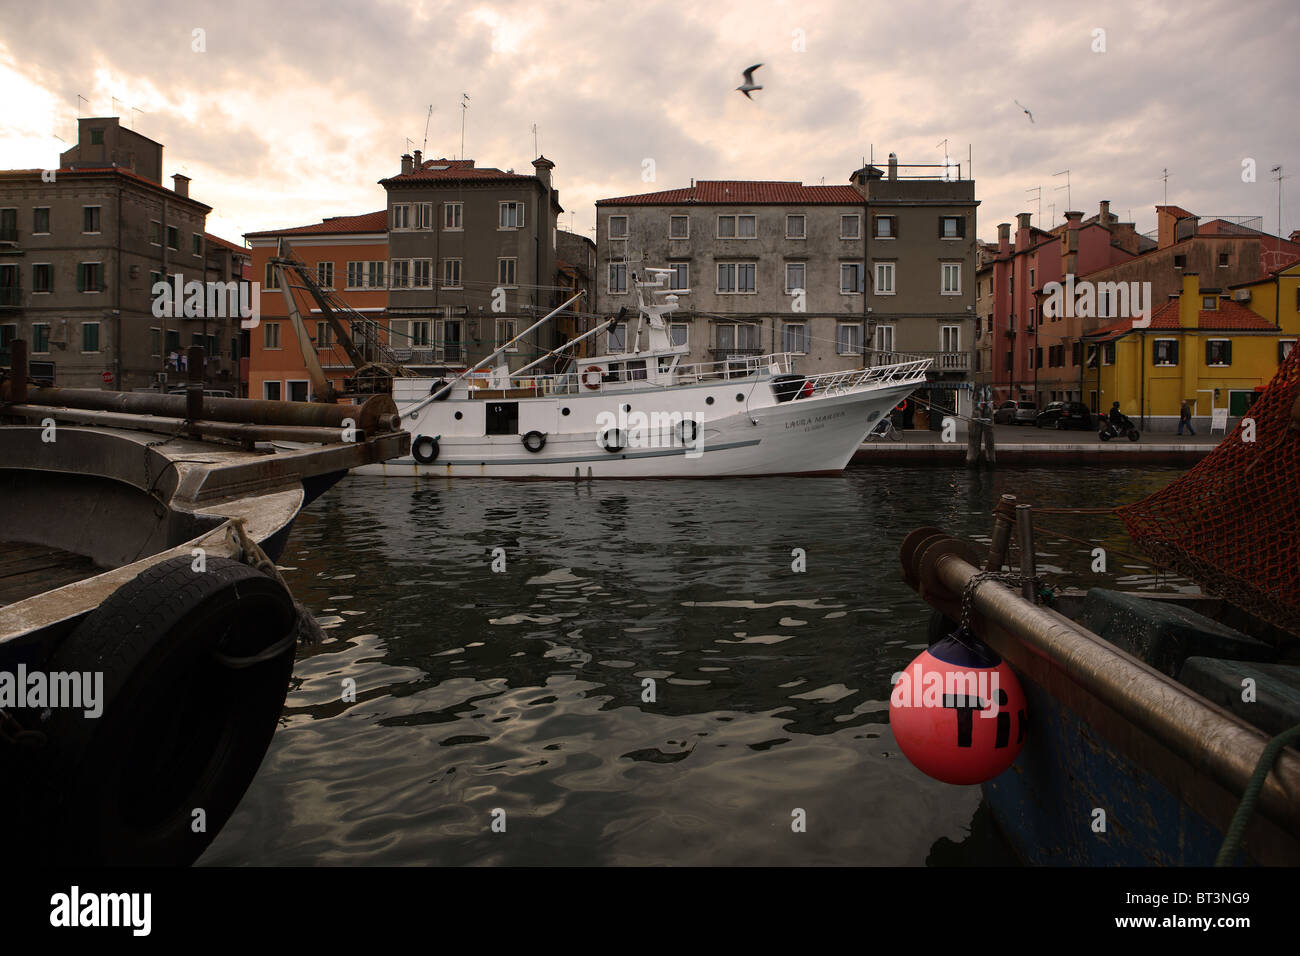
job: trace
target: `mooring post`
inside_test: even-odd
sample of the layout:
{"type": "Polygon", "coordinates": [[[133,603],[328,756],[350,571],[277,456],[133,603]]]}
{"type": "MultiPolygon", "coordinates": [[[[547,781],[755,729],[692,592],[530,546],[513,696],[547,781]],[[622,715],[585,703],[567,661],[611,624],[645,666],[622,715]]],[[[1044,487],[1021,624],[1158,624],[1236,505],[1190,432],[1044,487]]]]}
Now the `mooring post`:
{"type": "Polygon", "coordinates": [[[981,430],[982,426],[980,419],[972,418],[969,423],[968,429],[966,455],[966,467],[971,468],[977,468],[979,464],[981,430]]]}
{"type": "Polygon", "coordinates": [[[994,512],[994,524],[990,549],[984,569],[990,571],[1001,571],[1005,563],[1015,517],[1016,499],[1014,495],[1003,494],[994,512]]]}
{"type": "Polygon", "coordinates": [[[1026,600],[1037,603],[1036,586],[1034,580],[1036,576],[1032,511],[1032,507],[1027,504],[1017,504],[1015,509],[1021,560],[1022,593],[1026,600]]]}
{"type": "Polygon", "coordinates": [[[991,467],[996,465],[995,432],[991,418],[984,418],[982,427],[985,457],[987,462],[991,467]]]}

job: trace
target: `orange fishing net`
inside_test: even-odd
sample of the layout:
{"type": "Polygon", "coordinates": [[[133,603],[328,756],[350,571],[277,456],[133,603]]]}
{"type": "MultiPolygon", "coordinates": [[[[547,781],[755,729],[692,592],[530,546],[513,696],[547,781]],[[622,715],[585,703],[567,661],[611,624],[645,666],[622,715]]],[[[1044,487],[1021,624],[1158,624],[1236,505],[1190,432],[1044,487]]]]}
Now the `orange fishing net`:
{"type": "Polygon", "coordinates": [[[1117,509],[1132,539],[1154,560],[1191,578],[1208,592],[1294,634],[1300,634],[1300,421],[1300,349],[1293,348],[1264,393],[1256,400],[1234,430],[1215,449],[1185,475],[1143,501],[1117,509]]]}

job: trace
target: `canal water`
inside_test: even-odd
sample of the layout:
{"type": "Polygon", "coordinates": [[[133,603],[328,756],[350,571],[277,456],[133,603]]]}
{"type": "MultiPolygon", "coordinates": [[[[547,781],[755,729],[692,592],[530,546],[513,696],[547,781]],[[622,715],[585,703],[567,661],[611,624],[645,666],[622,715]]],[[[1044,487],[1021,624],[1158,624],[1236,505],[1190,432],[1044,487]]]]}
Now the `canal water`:
{"type": "MultiPolygon", "coordinates": [[[[199,862],[209,865],[264,864],[843,864],[964,865],[1012,862],[972,787],[950,787],[925,778],[902,757],[887,727],[890,678],[924,648],[930,611],[899,578],[898,545],[909,531],[929,524],[986,544],[996,497],[1007,492],[1038,505],[1093,507],[1137,500],[1179,475],[1179,469],[1025,469],[975,473],[947,468],[871,466],[828,478],[562,483],[347,478],[300,516],[281,563],[289,584],[325,627],[326,643],[300,652],[281,728],[238,811],[199,862]]],[[[1090,548],[1040,541],[1039,571],[1060,583],[1168,587],[1116,552],[1126,547],[1116,522],[1057,517],[1053,529],[1108,546],[1108,574],[1094,574],[1090,548]]]]}

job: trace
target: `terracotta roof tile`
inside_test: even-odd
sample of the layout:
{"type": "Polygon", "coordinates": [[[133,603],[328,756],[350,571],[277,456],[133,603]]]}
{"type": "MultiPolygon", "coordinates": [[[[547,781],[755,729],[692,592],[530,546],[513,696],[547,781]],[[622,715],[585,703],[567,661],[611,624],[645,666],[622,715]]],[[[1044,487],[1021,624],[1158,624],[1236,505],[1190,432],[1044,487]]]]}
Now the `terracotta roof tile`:
{"type": "Polygon", "coordinates": [[[241,246],[221,238],[210,233],[205,232],[203,235],[208,242],[214,244],[221,246],[235,252],[243,254],[250,254],[251,250],[244,246],[241,246]]]}
{"type": "Polygon", "coordinates": [[[691,187],[599,200],[595,205],[652,205],[729,204],[752,205],[772,204],[787,205],[863,205],[864,198],[855,188],[846,185],[828,186],[806,186],[796,181],[715,181],[701,180],[691,187]]]}
{"type": "Polygon", "coordinates": [[[409,173],[403,173],[380,180],[380,184],[428,181],[492,180],[531,180],[536,178],[532,175],[505,171],[491,167],[474,167],[474,160],[431,159],[423,161],[420,167],[409,173]]]}
{"type": "MultiPolygon", "coordinates": [[[[1232,300],[1220,299],[1217,310],[1198,310],[1198,329],[1210,331],[1276,331],[1276,327],[1270,322],[1251,310],[1232,300]]],[[[1152,314],[1150,329],[1155,330],[1177,331],[1181,328],[1179,320],[1179,300],[1174,298],[1152,314]]],[[[1132,329],[1132,319],[1125,319],[1098,329],[1088,334],[1087,338],[1112,339],[1132,329]]]]}
{"type": "Polygon", "coordinates": [[[284,236],[285,235],[319,235],[361,233],[384,233],[387,229],[387,210],[381,210],[376,212],[353,216],[330,217],[317,224],[279,229],[258,231],[245,234],[246,239],[284,236]]]}

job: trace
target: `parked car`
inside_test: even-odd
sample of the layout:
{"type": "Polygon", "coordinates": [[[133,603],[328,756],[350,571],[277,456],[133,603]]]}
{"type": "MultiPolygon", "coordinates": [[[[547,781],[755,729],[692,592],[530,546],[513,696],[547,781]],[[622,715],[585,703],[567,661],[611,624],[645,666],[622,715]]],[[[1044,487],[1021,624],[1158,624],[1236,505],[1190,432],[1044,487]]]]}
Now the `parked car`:
{"type": "MultiPolygon", "coordinates": [[[[230,398],[234,397],[232,392],[227,390],[221,389],[205,388],[203,393],[205,397],[226,398],[230,398]]],[[[169,395],[186,395],[187,389],[185,386],[173,387],[168,392],[169,395]]]]}
{"type": "Polygon", "coordinates": [[[1086,405],[1078,402],[1058,402],[1049,403],[1034,421],[1037,427],[1054,427],[1060,429],[1074,428],[1088,430],[1094,427],[1093,415],[1086,405]]]}
{"type": "Polygon", "coordinates": [[[1038,412],[1036,403],[1028,401],[1005,401],[994,414],[994,424],[1031,424],[1035,422],[1038,412]]]}

